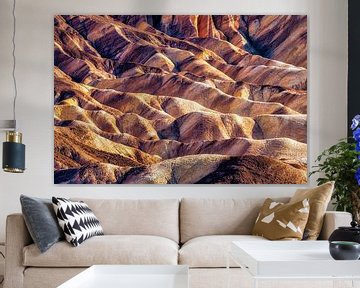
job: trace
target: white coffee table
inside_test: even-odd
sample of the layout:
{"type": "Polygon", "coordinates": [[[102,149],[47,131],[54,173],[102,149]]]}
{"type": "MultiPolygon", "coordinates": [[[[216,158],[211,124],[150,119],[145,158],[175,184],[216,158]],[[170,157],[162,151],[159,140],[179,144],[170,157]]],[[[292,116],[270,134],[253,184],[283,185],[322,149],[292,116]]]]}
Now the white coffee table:
{"type": "Polygon", "coordinates": [[[74,277],[58,287],[59,288],[120,288],[189,288],[188,266],[180,265],[94,265],[74,277]]]}
{"type": "Polygon", "coordinates": [[[329,245],[328,241],[286,241],[242,242],[232,242],[229,254],[228,269],[231,258],[242,268],[247,271],[252,280],[250,285],[257,288],[261,280],[317,280],[315,281],[330,280],[335,286],[340,280],[350,282],[347,287],[360,287],[360,261],[339,261],[333,260],[329,252],[329,245]]]}

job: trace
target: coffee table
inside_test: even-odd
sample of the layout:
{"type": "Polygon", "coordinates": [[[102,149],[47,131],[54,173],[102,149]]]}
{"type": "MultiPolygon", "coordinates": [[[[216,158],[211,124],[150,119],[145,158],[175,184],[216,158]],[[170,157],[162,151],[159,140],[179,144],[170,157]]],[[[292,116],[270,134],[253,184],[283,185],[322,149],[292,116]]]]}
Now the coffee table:
{"type": "MultiPolygon", "coordinates": [[[[230,259],[234,259],[235,263],[248,272],[247,274],[251,279],[249,286],[256,287],[263,281],[270,280],[279,282],[279,280],[293,281],[312,280],[321,282],[327,280],[331,282],[334,288],[337,284],[340,287],[360,287],[360,261],[339,261],[333,260],[329,252],[329,245],[328,241],[286,241],[242,242],[232,242],[228,258],[228,272],[229,268],[230,259]],[[347,282],[347,286],[343,286],[343,282],[347,282]]],[[[301,283],[298,287],[304,287],[301,283]]]]}
{"type": "Polygon", "coordinates": [[[94,265],[57,287],[60,288],[97,288],[101,287],[106,288],[158,288],[189,288],[188,266],[180,265],[94,265]]]}

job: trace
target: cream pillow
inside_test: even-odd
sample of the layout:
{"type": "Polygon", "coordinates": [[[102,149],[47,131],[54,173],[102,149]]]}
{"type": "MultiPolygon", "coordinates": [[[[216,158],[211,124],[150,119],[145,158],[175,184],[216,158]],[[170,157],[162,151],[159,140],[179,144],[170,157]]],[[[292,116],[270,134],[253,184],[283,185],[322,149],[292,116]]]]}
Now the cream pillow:
{"type": "Polygon", "coordinates": [[[317,187],[308,189],[298,189],[294,195],[291,199],[289,203],[294,203],[308,198],[310,206],[310,211],[308,221],[306,226],[304,235],[303,240],[316,240],[318,237],[322,229],[324,216],[332,195],[334,187],[334,181],[328,182],[317,187]]]}
{"type": "Polygon", "coordinates": [[[309,215],[309,204],[307,199],[295,203],[287,204],[276,202],[268,198],[265,201],[260,211],[252,232],[253,235],[261,236],[270,240],[301,240],[303,236],[304,231],[309,215]]]}

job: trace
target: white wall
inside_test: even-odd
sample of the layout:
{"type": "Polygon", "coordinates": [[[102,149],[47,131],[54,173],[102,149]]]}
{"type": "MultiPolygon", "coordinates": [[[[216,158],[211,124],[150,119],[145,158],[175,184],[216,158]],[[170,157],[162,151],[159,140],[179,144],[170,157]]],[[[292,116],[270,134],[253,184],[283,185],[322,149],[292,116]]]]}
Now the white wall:
{"type": "MultiPolygon", "coordinates": [[[[23,133],[27,151],[27,171],[22,176],[0,172],[0,242],[4,240],[6,215],[20,210],[19,197],[21,193],[41,197],[56,195],[67,197],[74,196],[101,198],[156,198],[197,197],[247,197],[284,196],[291,195],[298,186],[290,185],[279,186],[271,185],[222,185],[215,186],[197,185],[155,186],[135,185],[91,186],[53,185],[53,15],[58,14],[228,14],[308,14],[309,56],[309,159],[311,164],[321,150],[346,135],[346,101],[347,41],[347,0],[341,0],[180,0],[89,0],[85,1],[63,0],[18,0],[17,16],[18,20],[17,45],[17,76],[19,88],[18,109],[19,128],[23,133]]],[[[13,92],[11,77],[11,0],[1,0],[0,8],[0,119],[12,119],[11,104],[13,92]]],[[[0,140],[5,139],[2,133],[0,140]]],[[[309,185],[314,185],[313,179],[309,185]]]]}

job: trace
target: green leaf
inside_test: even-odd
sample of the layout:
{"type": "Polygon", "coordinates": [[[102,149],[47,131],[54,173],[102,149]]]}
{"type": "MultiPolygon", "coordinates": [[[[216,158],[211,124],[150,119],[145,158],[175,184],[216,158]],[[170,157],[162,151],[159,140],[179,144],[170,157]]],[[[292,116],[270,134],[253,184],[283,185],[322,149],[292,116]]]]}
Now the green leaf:
{"type": "Polygon", "coordinates": [[[332,198],[334,202],[335,209],[338,210],[351,212],[352,208],[352,202],[351,195],[353,191],[360,191],[359,186],[355,178],[355,173],[360,166],[360,161],[358,157],[360,153],[355,150],[355,143],[349,143],[347,139],[341,139],[338,143],[323,151],[315,160],[316,165],[312,166],[312,171],[310,171],[309,176],[319,175],[316,182],[320,185],[329,181],[335,181],[334,193],[333,193],[332,198]]]}

